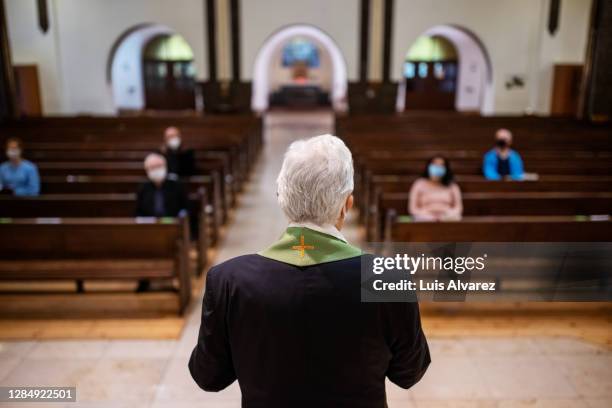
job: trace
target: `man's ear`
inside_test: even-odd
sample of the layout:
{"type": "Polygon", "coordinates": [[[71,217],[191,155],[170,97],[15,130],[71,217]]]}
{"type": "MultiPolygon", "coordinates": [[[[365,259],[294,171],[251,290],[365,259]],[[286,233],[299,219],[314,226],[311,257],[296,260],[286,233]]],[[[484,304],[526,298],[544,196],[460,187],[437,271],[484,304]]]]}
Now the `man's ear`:
{"type": "Polygon", "coordinates": [[[345,204],[345,207],[347,211],[353,208],[354,202],[354,197],[352,193],[347,197],[345,204]]]}

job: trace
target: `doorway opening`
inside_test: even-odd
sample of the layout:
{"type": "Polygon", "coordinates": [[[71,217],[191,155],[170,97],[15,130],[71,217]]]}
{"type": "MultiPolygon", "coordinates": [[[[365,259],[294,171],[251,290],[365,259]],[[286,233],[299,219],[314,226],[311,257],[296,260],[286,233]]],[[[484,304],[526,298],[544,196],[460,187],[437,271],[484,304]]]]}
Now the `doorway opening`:
{"type": "Polygon", "coordinates": [[[466,28],[453,25],[439,25],[425,31],[408,50],[402,69],[403,76],[397,103],[397,110],[454,110],[462,112],[476,112],[489,115],[493,110],[494,90],[492,78],[492,68],[489,56],[483,44],[475,34],[466,28]]]}
{"type": "Polygon", "coordinates": [[[269,106],[276,107],[299,108],[311,108],[331,106],[330,100],[331,78],[332,73],[329,55],[323,47],[313,41],[303,37],[294,37],[279,49],[275,59],[277,63],[272,62],[269,81],[271,88],[269,100],[269,106]]]}
{"type": "Polygon", "coordinates": [[[195,76],[196,70],[192,48],[177,32],[168,26],[152,23],[144,23],[126,30],[117,40],[111,50],[107,70],[107,79],[111,86],[115,108],[121,113],[129,113],[143,111],[147,109],[160,110],[195,109],[195,76]]]}
{"type": "Polygon", "coordinates": [[[444,37],[436,36],[421,36],[411,48],[406,56],[403,70],[405,83],[405,105],[408,109],[429,110],[455,110],[455,104],[458,68],[458,61],[457,52],[453,44],[444,37]]]}
{"type": "Polygon", "coordinates": [[[317,27],[299,24],[286,27],[274,33],[267,39],[258,52],[255,62],[253,78],[252,109],[259,112],[267,110],[269,106],[298,107],[309,107],[332,106],[335,111],[346,111],[347,77],[347,69],[345,60],[338,46],[332,38],[317,27]]]}
{"type": "Polygon", "coordinates": [[[195,109],[195,70],[193,52],[188,43],[179,34],[165,34],[154,38],[145,45],[143,56],[143,71],[145,91],[145,109],[174,110],[195,109]]]}

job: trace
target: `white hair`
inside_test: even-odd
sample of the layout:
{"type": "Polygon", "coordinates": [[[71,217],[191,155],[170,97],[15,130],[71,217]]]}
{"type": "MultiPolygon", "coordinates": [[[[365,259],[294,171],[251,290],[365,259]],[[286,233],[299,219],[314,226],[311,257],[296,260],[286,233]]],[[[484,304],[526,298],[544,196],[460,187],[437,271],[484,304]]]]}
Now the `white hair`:
{"type": "Polygon", "coordinates": [[[162,161],[165,166],[166,164],[166,160],[164,156],[158,153],[151,153],[146,156],[146,157],[144,161],[144,168],[146,169],[152,165],[154,164],[158,164],[162,161]]]}
{"type": "Polygon", "coordinates": [[[277,179],[277,191],[279,205],[291,222],[311,222],[318,225],[335,224],[346,199],[352,193],[354,185],[354,173],[352,157],[351,153],[342,140],[332,135],[327,134],[293,142],[286,152],[280,173],[277,179]]]}

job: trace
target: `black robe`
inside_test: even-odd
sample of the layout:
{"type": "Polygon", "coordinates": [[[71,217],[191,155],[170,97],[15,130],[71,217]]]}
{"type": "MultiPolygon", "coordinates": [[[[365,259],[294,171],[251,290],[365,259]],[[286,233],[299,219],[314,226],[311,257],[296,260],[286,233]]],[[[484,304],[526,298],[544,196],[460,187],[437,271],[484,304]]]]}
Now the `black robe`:
{"type": "MultiPolygon", "coordinates": [[[[161,188],[164,200],[164,217],[176,217],[180,211],[189,209],[189,203],[187,195],[182,183],[167,179],[162,183],[161,188]]],[[[155,211],[155,195],[157,188],[153,182],[147,181],[140,186],[137,195],[137,199],[136,216],[143,217],[150,217],[159,216],[155,211]]]]}
{"type": "Polygon", "coordinates": [[[196,170],[195,157],[195,153],[193,149],[185,149],[181,148],[174,150],[167,147],[162,153],[166,159],[167,163],[168,173],[173,174],[179,177],[186,177],[193,176],[196,170]]]}
{"type": "Polygon", "coordinates": [[[337,261],[299,267],[257,255],[247,255],[232,259],[213,268],[208,272],[198,344],[193,351],[189,364],[191,375],[200,387],[207,391],[220,391],[238,379],[242,394],[242,406],[249,408],[382,408],[386,406],[385,376],[402,388],[409,388],[421,379],[430,362],[429,348],[422,330],[417,303],[361,303],[360,298],[360,256],[337,261]]]}

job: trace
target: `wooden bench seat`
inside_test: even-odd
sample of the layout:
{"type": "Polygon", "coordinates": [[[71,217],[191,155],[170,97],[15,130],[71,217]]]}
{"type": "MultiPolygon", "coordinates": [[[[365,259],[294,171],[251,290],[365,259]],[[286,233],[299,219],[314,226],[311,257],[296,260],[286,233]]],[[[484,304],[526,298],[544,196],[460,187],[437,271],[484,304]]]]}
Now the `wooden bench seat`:
{"type": "Polygon", "coordinates": [[[527,216],[501,217],[465,217],[462,221],[452,222],[410,222],[404,217],[392,216],[387,219],[388,226],[385,240],[395,242],[607,242],[612,241],[612,221],[579,221],[575,217],[527,216]]]}
{"type": "MultiPolygon", "coordinates": [[[[475,216],[515,216],[580,215],[584,216],[593,215],[610,215],[612,211],[612,192],[598,193],[538,193],[529,192],[525,193],[467,193],[463,195],[464,217],[475,216]]],[[[367,227],[367,239],[372,240],[380,240],[384,233],[385,220],[390,212],[394,214],[406,214],[408,210],[409,193],[382,193],[369,209],[367,227]]]]}
{"type": "MultiPolygon", "coordinates": [[[[12,220],[22,218],[47,218],[47,222],[51,222],[55,219],[64,218],[87,218],[104,217],[109,218],[114,217],[131,218],[135,222],[146,223],[153,222],[156,218],[135,218],[136,204],[136,194],[47,194],[35,197],[24,197],[0,196],[0,218],[12,220]]],[[[195,194],[191,193],[189,198],[198,229],[198,260],[196,274],[200,274],[208,262],[207,253],[211,237],[208,217],[206,213],[207,197],[199,193],[195,194]]]]}
{"type": "Polygon", "coordinates": [[[51,220],[27,219],[1,220],[0,230],[0,280],[11,281],[33,280],[38,281],[61,280],[114,280],[171,279],[176,287],[181,313],[186,309],[191,297],[191,276],[188,265],[189,236],[186,219],[173,219],[150,223],[139,223],[133,219],[119,218],[60,218],[51,220]]]}
{"type": "MultiPolygon", "coordinates": [[[[456,176],[456,182],[463,193],[490,192],[508,193],[513,192],[612,192],[612,176],[600,176],[596,177],[586,176],[544,176],[540,179],[529,181],[490,181],[478,176],[464,176],[456,176]]],[[[367,224],[367,209],[376,204],[381,193],[392,193],[407,192],[419,176],[412,175],[373,175],[366,173],[362,193],[356,196],[356,205],[360,210],[360,219],[367,224]]]]}
{"type": "MultiPolygon", "coordinates": [[[[147,181],[146,177],[136,176],[48,176],[41,179],[41,195],[92,194],[134,194],[142,183],[147,181]]],[[[225,206],[221,196],[219,176],[216,172],[208,176],[194,176],[182,181],[190,195],[206,197],[204,210],[208,218],[210,245],[216,245],[220,228],[227,216],[224,212],[229,211],[225,206]]]]}
{"type": "Polygon", "coordinates": [[[162,259],[136,259],[112,261],[104,258],[99,259],[78,260],[70,259],[46,260],[28,260],[8,261],[0,260],[0,273],[4,279],[17,280],[44,280],[51,276],[55,279],[79,279],[83,280],[116,279],[120,280],[125,279],[174,278],[173,261],[162,259]]]}

